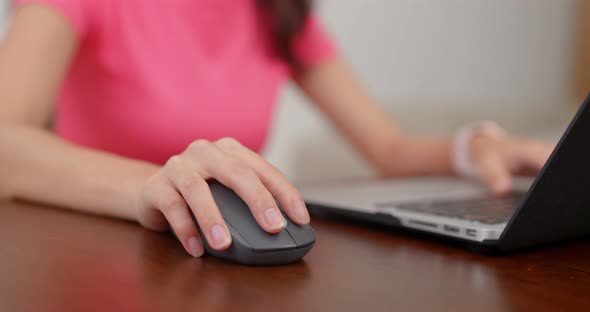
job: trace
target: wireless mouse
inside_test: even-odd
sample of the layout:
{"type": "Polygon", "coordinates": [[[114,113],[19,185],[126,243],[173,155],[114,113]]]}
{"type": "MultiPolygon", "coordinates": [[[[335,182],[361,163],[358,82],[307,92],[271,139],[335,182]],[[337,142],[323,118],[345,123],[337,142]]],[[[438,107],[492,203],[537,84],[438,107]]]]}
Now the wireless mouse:
{"type": "Polygon", "coordinates": [[[205,236],[201,235],[203,239],[205,250],[208,255],[246,265],[280,265],[292,263],[300,260],[311,250],[316,241],[316,236],[310,225],[299,225],[294,223],[283,213],[288,226],[280,232],[273,234],[267,233],[259,226],[246,203],[232,190],[215,180],[210,180],[208,183],[214,199],[229,229],[232,239],[232,243],[228,249],[220,251],[212,249],[206,241],[205,236]]]}

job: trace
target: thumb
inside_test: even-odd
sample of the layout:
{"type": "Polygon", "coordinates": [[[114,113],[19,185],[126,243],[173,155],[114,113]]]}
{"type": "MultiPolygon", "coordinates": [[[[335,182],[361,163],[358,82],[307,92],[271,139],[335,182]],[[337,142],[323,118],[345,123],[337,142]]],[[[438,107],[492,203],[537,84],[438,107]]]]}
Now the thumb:
{"type": "Polygon", "coordinates": [[[512,183],[510,170],[503,160],[501,156],[496,153],[489,153],[480,156],[476,163],[479,172],[482,179],[495,195],[504,195],[511,191],[512,183]]]}

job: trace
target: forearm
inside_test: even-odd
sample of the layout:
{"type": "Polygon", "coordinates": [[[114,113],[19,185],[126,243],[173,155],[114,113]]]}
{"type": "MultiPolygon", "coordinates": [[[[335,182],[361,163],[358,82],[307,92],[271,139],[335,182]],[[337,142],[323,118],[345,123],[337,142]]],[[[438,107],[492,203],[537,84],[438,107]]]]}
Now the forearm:
{"type": "MultiPolygon", "coordinates": [[[[372,99],[367,97],[358,99],[365,107],[365,111],[359,112],[359,116],[365,116],[365,122],[356,123],[352,121],[346,123],[347,116],[337,117],[335,123],[336,127],[375,169],[380,175],[390,177],[399,177],[433,175],[452,175],[453,171],[451,162],[452,144],[452,137],[422,136],[417,136],[409,134],[397,128],[391,117],[378,110],[372,99]],[[371,113],[371,109],[376,110],[371,113]]],[[[355,114],[350,114],[351,110],[346,110],[343,115],[347,115],[352,119],[355,114]]],[[[343,102],[348,101],[343,98],[343,102]]]]}
{"type": "Polygon", "coordinates": [[[324,113],[338,129],[355,147],[383,176],[446,175],[452,174],[451,159],[451,138],[438,137],[417,137],[409,135],[400,130],[389,115],[384,113],[343,61],[338,57],[305,71],[298,77],[297,81],[302,89],[324,113]]]}
{"type": "Polygon", "coordinates": [[[158,169],[155,165],[125,158],[94,150],[87,149],[71,144],[42,129],[24,125],[0,125],[0,186],[3,190],[1,196],[70,208],[89,213],[126,219],[135,220],[136,199],[145,180],[158,169]]]}
{"type": "Polygon", "coordinates": [[[0,199],[13,198],[70,208],[90,213],[134,220],[135,201],[146,178],[157,169],[154,165],[80,147],[69,143],[41,129],[54,107],[59,90],[78,48],[78,37],[68,21],[53,9],[42,5],[24,5],[16,8],[13,20],[5,38],[0,45],[0,199]]]}
{"type": "Polygon", "coordinates": [[[393,148],[377,162],[380,173],[385,176],[397,177],[412,176],[437,175],[450,175],[454,174],[451,162],[451,156],[452,142],[451,138],[445,137],[409,136],[405,136],[393,144],[393,148]]]}

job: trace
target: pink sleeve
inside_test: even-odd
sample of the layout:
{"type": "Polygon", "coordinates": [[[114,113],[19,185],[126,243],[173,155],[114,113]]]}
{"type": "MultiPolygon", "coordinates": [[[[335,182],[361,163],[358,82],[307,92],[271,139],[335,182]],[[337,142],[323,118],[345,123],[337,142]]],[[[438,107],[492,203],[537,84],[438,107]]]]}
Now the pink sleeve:
{"type": "Polygon", "coordinates": [[[54,9],[60,13],[72,26],[78,35],[82,36],[87,32],[89,25],[89,14],[90,10],[87,8],[89,0],[14,0],[14,5],[38,4],[45,5],[54,9]]]}
{"type": "Polygon", "coordinates": [[[329,35],[324,29],[316,16],[311,16],[306,23],[302,32],[295,40],[293,45],[294,53],[305,66],[312,66],[332,57],[336,54],[337,50],[335,43],[332,40],[329,35]]]}

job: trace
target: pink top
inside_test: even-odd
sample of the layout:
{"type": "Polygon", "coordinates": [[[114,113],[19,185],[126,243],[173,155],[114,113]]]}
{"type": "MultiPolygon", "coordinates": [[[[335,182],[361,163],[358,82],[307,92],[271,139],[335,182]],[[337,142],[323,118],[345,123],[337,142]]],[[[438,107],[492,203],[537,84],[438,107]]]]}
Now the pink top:
{"type": "MultiPolygon", "coordinates": [[[[197,139],[215,140],[222,137],[234,137],[251,149],[259,151],[265,141],[279,88],[290,75],[288,67],[273,53],[267,31],[261,28],[254,0],[16,0],[17,4],[40,3],[52,7],[64,16],[79,36],[80,45],[59,94],[56,127],[57,133],[64,138],[81,145],[162,164],[171,156],[184,150],[189,143],[197,139]]],[[[311,18],[295,44],[295,52],[305,64],[311,66],[333,55],[336,49],[315,18],[311,18]]]]}

